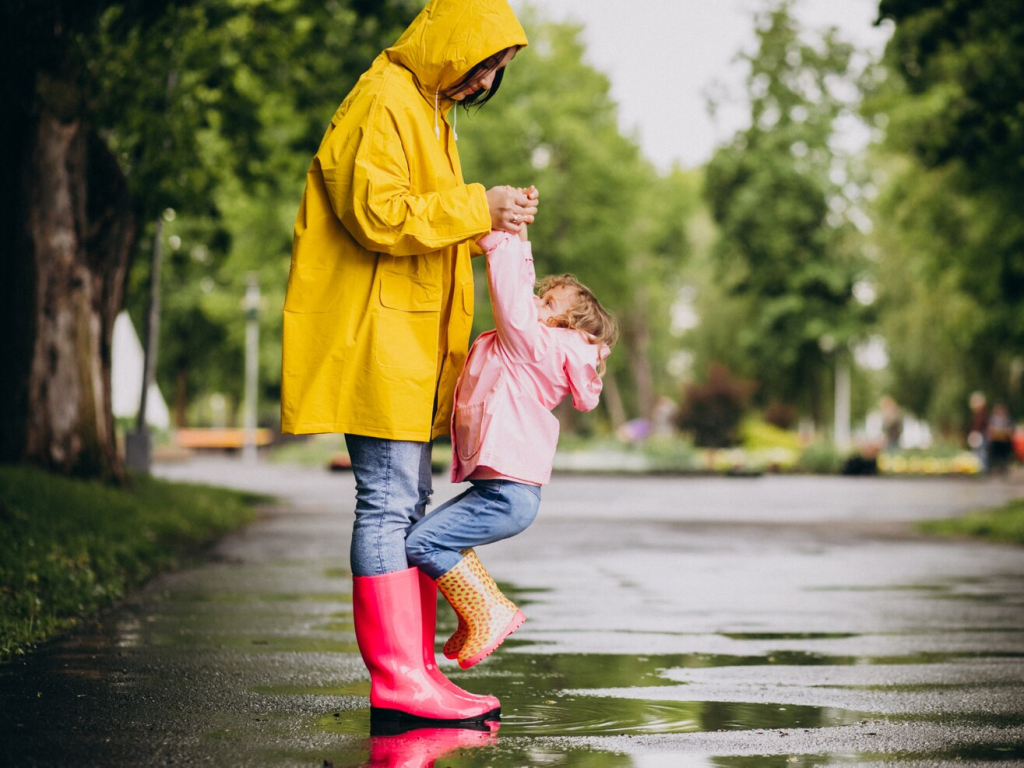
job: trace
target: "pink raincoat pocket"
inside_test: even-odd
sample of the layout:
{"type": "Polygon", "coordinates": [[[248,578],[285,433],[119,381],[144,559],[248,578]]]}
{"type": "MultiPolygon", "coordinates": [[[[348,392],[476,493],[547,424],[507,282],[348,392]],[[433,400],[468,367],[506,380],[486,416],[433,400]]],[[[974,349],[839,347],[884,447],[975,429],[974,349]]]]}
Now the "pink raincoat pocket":
{"type": "Polygon", "coordinates": [[[483,423],[486,413],[486,401],[481,401],[473,404],[456,408],[454,436],[459,456],[462,460],[467,461],[473,458],[480,450],[483,432],[483,423]]]}

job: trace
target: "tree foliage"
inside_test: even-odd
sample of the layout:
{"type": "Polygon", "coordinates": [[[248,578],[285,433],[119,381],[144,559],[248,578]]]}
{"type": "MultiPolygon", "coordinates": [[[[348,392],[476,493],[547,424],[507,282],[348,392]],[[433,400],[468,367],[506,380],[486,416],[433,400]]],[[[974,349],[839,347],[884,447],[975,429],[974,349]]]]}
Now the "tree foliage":
{"type": "MultiPolygon", "coordinates": [[[[105,11],[95,35],[89,39],[94,108],[126,172],[142,218],[150,225],[137,250],[142,258],[151,253],[153,221],[164,215],[165,257],[158,380],[165,392],[173,392],[178,421],[187,420],[189,405],[202,393],[225,392],[233,405],[240,401],[244,328],[241,302],[249,272],[256,272],[262,287],[261,379],[268,418],[272,417],[280,376],[280,313],[287,276],[292,226],[308,165],[331,114],[374,57],[396,38],[419,9],[419,3],[403,0],[375,3],[341,0],[324,3],[310,0],[207,0],[173,5],[148,25],[135,23],[118,4],[105,11]]],[[[129,277],[128,305],[140,329],[147,299],[150,259],[138,258],[129,277]]]]}
{"type": "Polygon", "coordinates": [[[889,173],[878,210],[881,268],[887,276],[882,298],[888,296],[883,319],[890,340],[893,385],[915,412],[951,428],[964,418],[967,393],[979,388],[1022,407],[1019,362],[1024,351],[1024,182],[1024,40],[1024,13],[1014,0],[882,0],[879,15],[895,22],[895,32],[885,52],[882,75],[871,91],[865,110],[885,133],[878,151],[889,173]]]}
{"type": "Polygon", "coordinates": [[[715,153],[707,169],[706,196],[721,234],[717,249],[720,281],[731,295],[746,301],[739,308],[746,311],[734,340],[746,365],[741,369],[761,381],[761,398],[797,403],[820,419],[821,406],[814,393],[822,388],[828,345],[824,339],[840,350],[863,331],[862,307],[853,299],[852,288],[864,269],[848,213],[855,207],[858,193],[834,141],[835,122],[850,111],[852,98],[851,47],[829,30],[815,43],[804,39],[791,14],[789,2],[784,2],[757,18],[757,50],[748,57],[747,95],[751,106],[751,124],[715,153]]]}

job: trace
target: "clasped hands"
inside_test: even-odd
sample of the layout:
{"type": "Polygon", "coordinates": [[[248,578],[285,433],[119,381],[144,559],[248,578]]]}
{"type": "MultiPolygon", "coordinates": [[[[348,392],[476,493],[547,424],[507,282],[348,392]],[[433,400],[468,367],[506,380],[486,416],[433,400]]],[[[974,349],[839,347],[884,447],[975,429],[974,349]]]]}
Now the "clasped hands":
{"type": "Polygon", "coordinates": [[[492,229],[507,231],[513,233],[521,233],[527,225],[533,223],[538,207],[539,194],[534,186],[527,188],[517,188],[506,185],[491,188],[486,194],[491,220],[492,229]]]}

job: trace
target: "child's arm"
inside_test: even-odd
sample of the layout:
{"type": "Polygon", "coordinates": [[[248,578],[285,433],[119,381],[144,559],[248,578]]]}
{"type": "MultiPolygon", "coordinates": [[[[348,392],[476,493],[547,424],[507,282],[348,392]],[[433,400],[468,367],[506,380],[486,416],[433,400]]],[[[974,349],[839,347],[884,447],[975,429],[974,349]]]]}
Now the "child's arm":
{"type": "Polygon", "coordinates": [[[611,349],[604,344],[598,345],[590,344],[581,337],[568,346],[566,353],[565,373],[567,374],[574,407],[581,411],[591,411],[597,406],[604,383],[598,373],[600,361],[606,359],[611,349]]]}
{"type": "Polygon", "coordinates": [[[509,233],[495,231],[478,241],[487,254],[487,268],[489,289],[498,338],[508,355],[514,359],[538,360],[543,356],[546,346],[546,337],[542,334],[534,299],[535,275],[531,244],[509,233]]]}

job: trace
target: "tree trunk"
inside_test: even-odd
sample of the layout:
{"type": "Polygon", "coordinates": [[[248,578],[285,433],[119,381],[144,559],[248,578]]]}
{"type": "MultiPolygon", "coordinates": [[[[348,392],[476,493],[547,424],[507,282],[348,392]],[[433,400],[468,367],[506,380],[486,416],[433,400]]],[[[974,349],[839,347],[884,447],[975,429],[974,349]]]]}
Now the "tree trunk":
{"type": "MultiPolygon", "coordinates": [[[[627,343],[623,345],[629,359],[635,385],[636,407],[637,417],[647,419],[651,417],[654,404],[654,389],[650,358],[650,336],[646,314],[642,311],[634,311],[629,314],[626,329],[627,343]]],[[[640,291],[636,306],[647,307],[646,297],[640,291]]]]}
{"type": "Polygon", "coordinates": [[[88,123],[85,107],[72,80],[37,75],[33,106],[23,118],[23,151],[12,155],[22,161],[17,180],[24,206],[23,215],[9,220],[14,229],[11,271],[24,294],[17,297],[11,284],[0,289],[0,300],[20,302],[11,333],[21,334],[13,364],[0,374],[0,396],[10,393],[26,407],[19,410],[5,408],[0,445],[0,460],[31,463],[68,475],[123,479],[123,468],[116,449],[111,402],[111,351],[114,320],[123,303],[124,281],[135,228],[126,182],[116,160],[88,123]]]}
{"type": "Polygon", "coordinates": [[[613,431],[617,432],[627,421],[626,413],[617,379],[612,371],[608,370],[604,377],[604,386],[602,400],[605,404],[613,431]]]}

